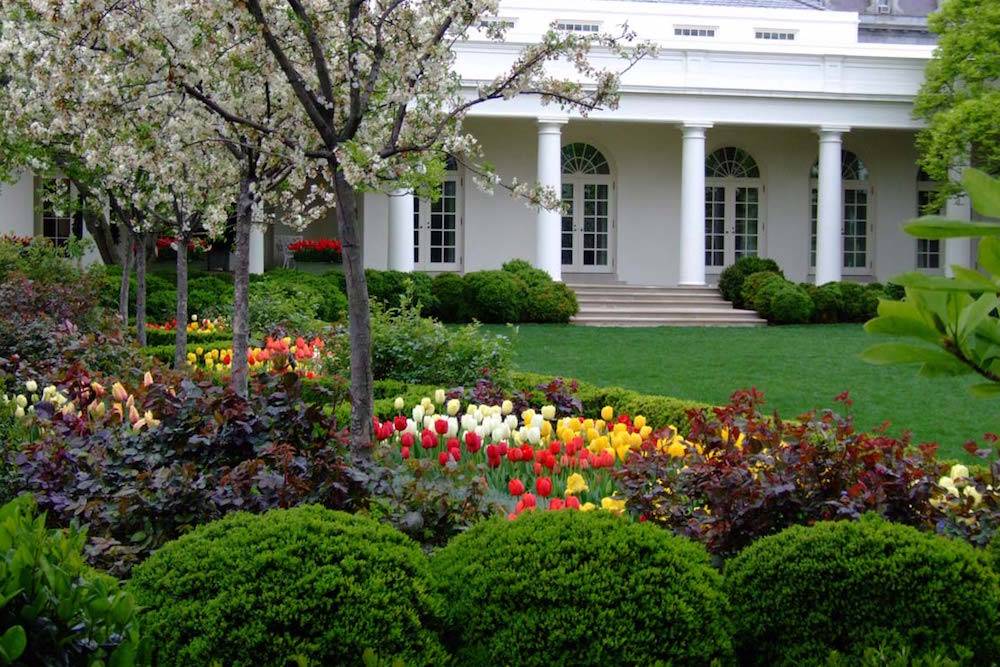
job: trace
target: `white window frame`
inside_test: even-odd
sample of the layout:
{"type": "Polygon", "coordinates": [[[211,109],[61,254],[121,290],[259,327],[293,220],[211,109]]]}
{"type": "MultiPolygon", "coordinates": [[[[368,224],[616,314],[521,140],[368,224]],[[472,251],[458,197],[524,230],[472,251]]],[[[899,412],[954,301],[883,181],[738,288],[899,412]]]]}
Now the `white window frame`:
{"type": "Polygon", "coordinates": [[[464,175],[459,164],[456,169],[446,171],[441,187],[447,182],[453,182],[455,186],[455,225],[454,262],[431,262],[432,217],[435,202],[414,196],[413,225],[413,238],[414,268],[419,271],[440,272],[462,272],[464,264],[464,175]]]}
{"type": "Polygon", "coordinates": [[[516,25],[516,19],[512,17],[484,17],[479,22],[477,26],[479,30],[485,31],[497,24],[501,24],[505,29],[513,29],[516,25]]]}
{"type": "Polygon", "coordinates": [[[56,181],[64,182],[69,188],[69,195],[72,200],[77,196],[75,188],[67,177],[57,175],[40,176],[39,184],[40,222],[40,235],[52,241],[55,246],[65,246],[74,236],[74,217],[71,211],[67,211],[65,215],[60,215],[57,209],[48,205],[48,199],[46,195],[46,188],[49,183],[56,181]],[[58,225],[64,222],[68,225],[67,232],[65,236],[58,233],[58,225]],[[46,234],[46,222],[51,222],[55,228],[56,234],[46,234]]]}
{"type": "MultiPolygon", "coordinates": [[[[941,240],[935,240],[937,244],[937,251],[932,251],[928,250],[922,253],[920,249],[921,240],[929,243],[935,242],[931,240],[919,238],[915,240],[915,265],[917,270],[923,272],[930,274],[944,274],[944,248],[941,240]],[[929,257],[936,256],[937,260],[937,266],[920,267],[920,257],[923,254],[929,257]]],[[[921,207],[921,193],[934,193],[938,192],[940,188],[940,184],[933,181],[925,180],[917,180],[917,216],[921,216],[925,214],[921,207]]],[[[919,179],[922,174],[918,174],[919,179]]]]}

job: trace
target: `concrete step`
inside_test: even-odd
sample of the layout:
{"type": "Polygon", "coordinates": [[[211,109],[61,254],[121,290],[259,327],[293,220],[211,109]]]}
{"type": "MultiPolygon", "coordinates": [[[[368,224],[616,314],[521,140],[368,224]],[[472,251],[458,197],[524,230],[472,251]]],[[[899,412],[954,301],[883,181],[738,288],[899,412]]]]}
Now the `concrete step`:
{"type": "Polygon", "coordinates": [[[730,303],[724,300],[716,288],[707,286],[685,287],[671,287],[619,284],[590,284],[573,282],[567,284],[577,295],[580,311],[571,321],[576,324],[594,326],[761,326],[767,323],[753,311],[733,309],[730,303]]]}
{"type": "Polygon", "coordinates": [[[652,307],[615,308],[607,307],[595,308],[580,311],[577,317],[583,316],[592,317],[620,317],[625,318],[651,316],[662,316],[669,317],[682,316],[701,317],[707,319],[736,319],[759,320],[757,312],[718,308],[652,307]]]}
{"type": "Polygon", "coordinates": [[[583,295],[577,294],[577,300],[581,308],[593,305],[603,306],[660,305],[668,306],[709,307],[713,306],[730,308],[730,304],[719,296],[705,295],[669,295],[665,296],[654,294],[591,295],[583,295]]]}
{"type": "Polygon", "coordinates": [[[757,327],[766,324],[761,320],[725,319],[708,320],[700,317],[640,317],[611,319],[599,317],[584,317],[576,316],[571,322],[575,325],[605,327],[649,327],[664,326],[687,327],[715,326],[724,327],[757,327]]]}
{"type": "Polygon", "coordinates": [[[606,293],[610,294],[625,293],[649,294],[653,293],[666,294],[720,294],[716,288],[708,286],[678,287],[651,286],[641,285],[618,284],[566,284],[576,293],[606,293]]]}

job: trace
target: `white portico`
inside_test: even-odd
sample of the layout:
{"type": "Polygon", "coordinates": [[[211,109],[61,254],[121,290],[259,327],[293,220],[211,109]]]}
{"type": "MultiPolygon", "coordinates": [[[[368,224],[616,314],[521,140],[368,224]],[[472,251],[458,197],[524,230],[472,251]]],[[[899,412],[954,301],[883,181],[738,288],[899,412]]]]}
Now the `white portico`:
{"type": "MultiPolygon", "coordinates": [[[[580,118],[526,97],[480,107],[465,123],[503,177],[539,182],[563,193],[564,211],[534,211],[504,194],[486,195],[466,182],[460,167],[451,172],[459,198],[437,211],[375,195],[365,197],[366,254],[371,265],[410,270],[409,253],[425,234],[431,244],[450,238],[452,262],[426,263],[422,269],[469,271],[496,268],[512,257],[526,258],[558,279],[690,287],[714,283],[722,270],[744,254],[774,257],[791,279],[821,283],[839,279],[883,280],[908,269],[942,272],[946,263],[970,264],[969,245],[920,242],[903,234],[901,224],[915,215],[931,184],[921,180],[913,141],[918,125],[910,111],[932,48],[928,45],[859,43],[856,13],[782,8],[594,0],[544,2],[504,2],[501,17],[515,24],[505,44],[468,41],[459,47],[459,67],[470,86],[492,77],[523,44],[537,39],[553,20],[577,28],[591,24],[612,31],[624,22],[661,48],[657,57],[643,61],[623,78],[621,105],[580,118]]],[[[599,65],[611,64],[610,56],[593,54],[599,65]]],[[[968,215],[957,201],[953,213],[968,215]]]]}

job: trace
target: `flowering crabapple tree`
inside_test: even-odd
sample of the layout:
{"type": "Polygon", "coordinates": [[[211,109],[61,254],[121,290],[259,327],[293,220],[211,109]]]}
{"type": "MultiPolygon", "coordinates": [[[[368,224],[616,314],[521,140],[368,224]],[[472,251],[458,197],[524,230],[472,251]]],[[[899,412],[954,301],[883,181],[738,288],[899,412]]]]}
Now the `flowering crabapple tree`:
{"type": "MultiPolygon", "coordinates": [[[[264,45],[311,132],[291,139],[303,146],[303,156],[324,166],[326,197],[336,213],[348,295],[351,350],[351,438],[353,450],[362,452],[370,448],[372,421],[372,374],[368,292],[364,274],[362,240],[357,217],[357,193],[409,187],[422,192],[433,186],[428,177],[448,154],[454,156],[480,177],[476,181],[489,189],[503,182],[484,161],[476,139],[462,128],[463,119],[477,105],[530,94],[584,115],[593,109],[617,104],[620,74],[652,51],[651,45],[631,45],[634,35],[623,26],[621,33],[585,36],[548,31],[538,44],[527,46],[492,80],[473,89],[464,87],[456,65],[458,47],[484,20],[489,37],[500,42],[509,26],[503,21],[487,21],[498,12],[498,0],[247,0],[237,3],[214,0],[186,0],[195,15],[221,15],[264,45]],[[618,71],[598,69],[587,58],[595,47],[622,60],[618,71]],[[574,69],[572,78],[557,78],[546,71],[561,58],[574,69]]],[[[549,209],[560,207],[559,194],[537,185],[509,183],[511,191],[549,209]]],[[[273,79],[260,85],[279,85],[273,79]]]]}

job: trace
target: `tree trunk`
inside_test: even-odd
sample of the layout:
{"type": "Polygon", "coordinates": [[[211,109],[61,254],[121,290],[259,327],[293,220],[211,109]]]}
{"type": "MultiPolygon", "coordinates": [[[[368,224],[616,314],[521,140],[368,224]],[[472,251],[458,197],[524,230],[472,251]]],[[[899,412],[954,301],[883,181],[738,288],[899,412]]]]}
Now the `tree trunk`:
{"type": "Polygon", "coordinates": [[[113,265],[121,262],[122,254],[121,243],[115,244],[109,221],[105,219],[101,219],[88,215],[84,215],[84,224],[88,232],[94,240],[102,261],[105,265],[113,265]]]}
{"type": "Polygon", "coordinates": [[[188,264],[187,247],[190,233],[180,233],[177,238],[176,281],[176,315],[175,338],[175,353],[174,364],[175,368],[183,368],[186,363],[187,357],[188,288],[188,264]]]}
{"type": "Polygon", "coordinates": [[[122,271],[119,292],[119,317],[121,321],[123,331],[128,330],[130,278],[133,253],[133,242],[132,235],[129,229],[123,225],[120,230],[122,235],[121,242],[119,245],[119,252],[122,271]]]}
{"type": "Polygon", "coordinates": [[[230,386],[240,396],[247,396],[248,372],[248,362],[247,357],[249,342],[248,320],[249,316],[248,296],[249,274],[249,250],[253,203],[253,179],[245,177],[242,181],[237,206],[235,239],[236,247],[236,264],[234,268],[234,307],[232,320],[233,338],[233,350],[231,364],[231,377],[230,386]]]}
{"type": "Polygon", "coordinates": [[[363,246],[357,223],[356,193],[336,166],[332,164],[335,178],[336,210],[339,234],[342,245],[343,264],[348,302],[350,353],[350,384],[351,406],[350,434],[351,448],[355,455],[366,458],[371,457],[373,406],[373,378],[371,350],[370,312],[369,297],[363,262],[363,246]]]}
{"type": "Polygon", "coordinates": [[[147,232],[142,232],[137,236],[138,240],[136,244],[136,276],[137,280],[136,301],[136,332],[139,345],[145,347],[147,342],[146,333],[146,298],[147,232]]]}

